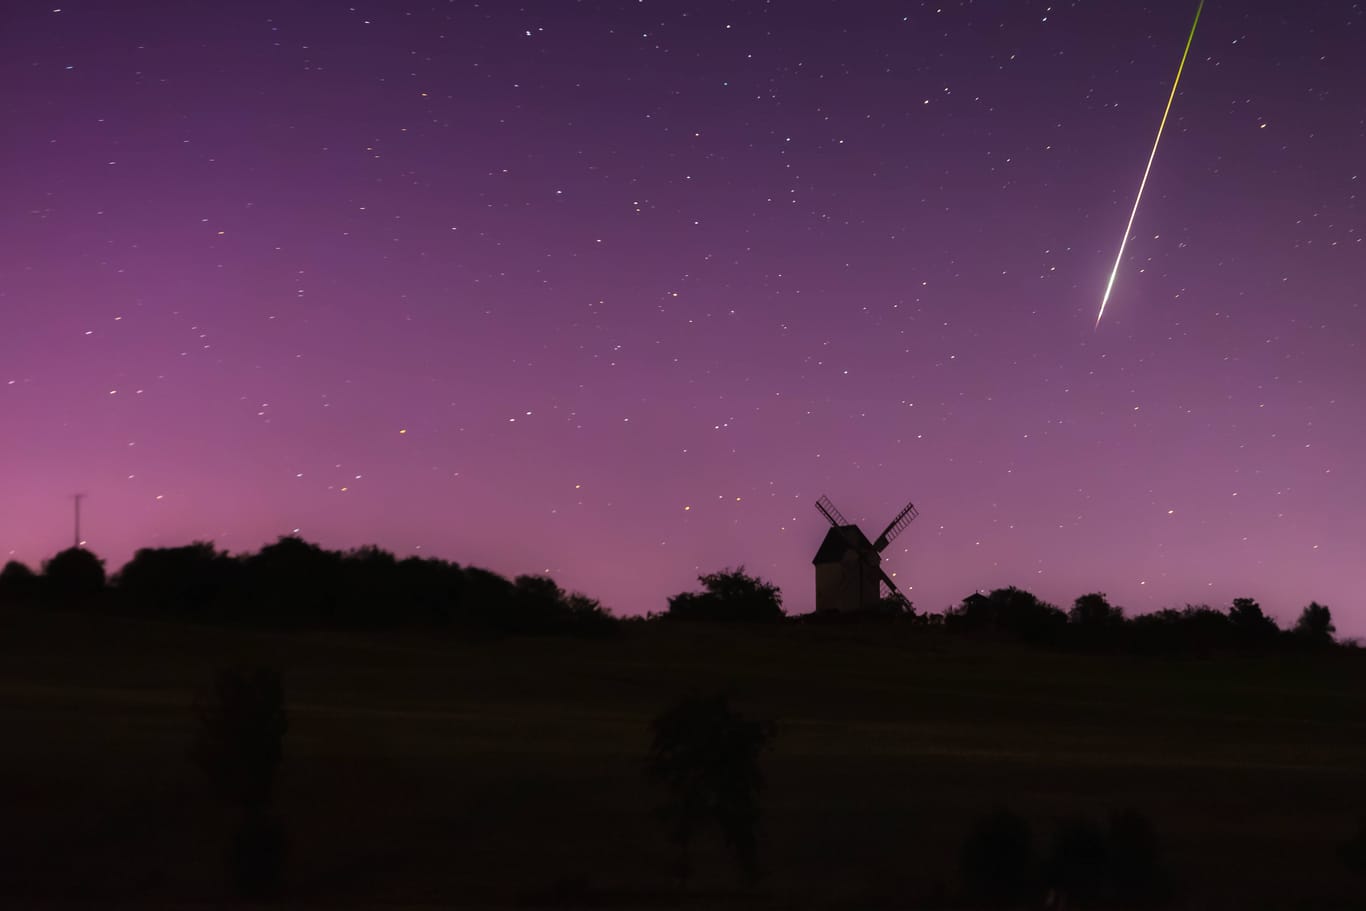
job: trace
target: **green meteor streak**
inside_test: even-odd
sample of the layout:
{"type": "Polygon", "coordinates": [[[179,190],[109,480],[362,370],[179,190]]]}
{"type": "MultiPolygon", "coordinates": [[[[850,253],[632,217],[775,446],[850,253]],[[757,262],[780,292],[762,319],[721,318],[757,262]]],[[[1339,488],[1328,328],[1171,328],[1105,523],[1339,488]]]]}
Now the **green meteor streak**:
{"type": "Polygon", "coordinates": [[[1163,114],[1126,228],[1112,272],[1106,287],[1096,322],[1098,328],[1116,279],[1117,274],[1135,219],[1144,189],[1146,185],[1163,131],[1169,115],[1204,4],[1204,0],[1200,0],[1195,16],[1166,107],[1163,114]]]}

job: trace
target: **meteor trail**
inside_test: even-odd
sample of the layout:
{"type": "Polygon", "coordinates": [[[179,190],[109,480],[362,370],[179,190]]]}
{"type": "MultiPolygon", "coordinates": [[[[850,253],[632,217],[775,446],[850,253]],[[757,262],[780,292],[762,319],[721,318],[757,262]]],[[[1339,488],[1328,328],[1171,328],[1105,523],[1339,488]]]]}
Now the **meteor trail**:
{"type": "Polygon", "coordinates": [[[1173,102],[1204,4],[1204,0],[1200,0],[1195,16],[1166,107],[1163,114],[1126,228],[1112,272],[1106,287],[1096,322],[1098,328],[1113,287],[1124,252],[1152,166],[1163,131],[1173,102]]]}

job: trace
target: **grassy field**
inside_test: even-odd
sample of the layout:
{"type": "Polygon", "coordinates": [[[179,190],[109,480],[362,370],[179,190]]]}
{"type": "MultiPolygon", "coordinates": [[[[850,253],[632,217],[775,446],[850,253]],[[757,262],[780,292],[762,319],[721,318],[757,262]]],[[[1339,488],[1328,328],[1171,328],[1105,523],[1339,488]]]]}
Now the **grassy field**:
{"type": "Polygon", "coordinates": [[[958,848],[972,819],[1002,801],[1030,818],[1042,843],[1058,819],[1134,806],[1154,821],[1184,907],[1363,907],[1366,885],[1345,873],[1334,853],[1366,808],[1366,661],[1360,654],[1169,660],[1066,655],[956,639],[935,631],[794,627],[763,630],[638,624],[618,638],[466,641],[423,635],[253,632],[135,620],[9,610],[0,619],[0,906],[41,900],[205,904],[221,901],[227,820],[187,758],[193,694],[223,665],[245,661],[272,664],[284,674],[291,721],[278,797],[293,842],[288,877],[292,904],[547,905],[557,882],[579,880],[616,906],[732,903],[746,907],[912,907],[957,890],[958,848]],[[656,798],[640,775],[650,716],[684,692],[728,688],[744,712],[777,721],[780,735],[765,760],[768,779],[761,850],[766,873],[753,894],[732,894],[736,877],[723,856],[705,851],[692,896],[671,895],[671,856],[650,811],[656,798]]]}

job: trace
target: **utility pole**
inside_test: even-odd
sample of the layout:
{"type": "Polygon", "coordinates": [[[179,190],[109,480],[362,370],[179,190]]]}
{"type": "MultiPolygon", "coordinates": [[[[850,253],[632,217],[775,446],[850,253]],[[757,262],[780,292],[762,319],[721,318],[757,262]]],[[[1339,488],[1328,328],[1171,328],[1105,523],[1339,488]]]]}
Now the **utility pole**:
{"type": "Polygon", "coordinates": [[[82,541],[80,531],[81,501],[87,494],[73,494],[74,506],[74,547],[79,549],[82,545],[82,541]]]}

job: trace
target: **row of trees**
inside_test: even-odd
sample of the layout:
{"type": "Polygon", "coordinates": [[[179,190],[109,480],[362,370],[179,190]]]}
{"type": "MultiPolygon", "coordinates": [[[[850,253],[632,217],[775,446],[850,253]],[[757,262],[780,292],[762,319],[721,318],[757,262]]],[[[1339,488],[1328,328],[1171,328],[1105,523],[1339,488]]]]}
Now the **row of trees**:
{"type": "Polygon", "coordinates": [[[1181,650],[1260,649],[1333,645],[1336,631],[1329,608],[1315,601],[1304,607],[1293,626],[1285,631],[1251,598],[1236,598],[1227,612],[1205,605],[1189,605],[1128,617],[1102,593],[1088,593],[1077,598],[1067,612],[1017,587],[1006,587],[986,594],[974,593],[936,620],[949,628],[972,633],[1048,645],[1073,646],[1140,652],[1181,650]]]}
{"type": "MultiPolygon", "coordinates": [[[[1042,645],[1083,647],[1143,652],[1180,650],[1257,649],[1332,645],[1336,631],[1329,607],[1313,601],[1303,609],[1290,629],[1282,629],[1253,598],[1236,598],[1227,612],[1205,605],[1190,605],[1129,617],[1103,593],[1093,592],[1078,597],[1066,611],[1014,586],[973,594],[941,614],[918,614],[895,610],[865,615],[807,616],[803,619],[822,620],[891,619],[938,626],[977,636],[1011,639],[1042,645]]],[[[679,593],[668,600],[667,619],[761,623],[785,620],[781,593],[776,586],[745,573],[742,567],[699,576],[703,591],[679,593]]]]}
{"type": "MultiPolygon", "coordinates": [[[[525,575],[509,580],[490,571],[433,558],[399,558],[374,546],[336,552],[288,535],[254,553],[231,555],[204,541],[173,548],[142,549],[110,580],[100,559],[82,548],[64,550],[45,563],[41,575],[13,560],[0,571],[0,602],[33,602],[80,606],[108,603],[127,610],[211,621],[307,625],[386,626],[411,624],[452,625],[510,633],[597,633],[612,629],[615,620],[596,600],[563,590],[549,577],[525,575]]],[[[1284,631],[1252,598],[1237,598],[1226,612],[1200,604],[1128,617],[1102,593],[1083,594],[1066,611],[1014,586],[971,595],[942,614],[886,613],[887,617],[983,636],[1054,646],[1145,652],[1180,650],[1259,649],[1332,644],[1335,631],[1330,609],[1314,601],[1304,608],[1292,628],[1284,631]]],[[[702,589],[670,596],[662,619],[773,624],[787,619],[778,587],[738,567],[699,576],[702,589]]],[[[850,618],[804,615],[813,621],[850,618]]]]}
{"type": "Polygon", "coordinates": [[[204,541],[173,548],[142,549],[116,574],[107,580],[103,561],[85,549],[71,548],[45,562],[41,575],[13,560],[0,571],[0,602],[24,602],[76,607],[102,607],[188,619],[235,623],[375,627],[413,624],[450,625],[508,633],[591,633],[611,629],[612,619],[596,600],[563,590],[549,577],[525,575],[509,580],[493,572],[433,558],[401,558],[373,546],[344,552],[330,550],[288,535],[254,553],[231,555],[204,541]]]}

